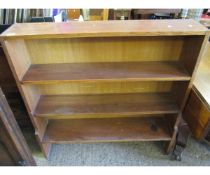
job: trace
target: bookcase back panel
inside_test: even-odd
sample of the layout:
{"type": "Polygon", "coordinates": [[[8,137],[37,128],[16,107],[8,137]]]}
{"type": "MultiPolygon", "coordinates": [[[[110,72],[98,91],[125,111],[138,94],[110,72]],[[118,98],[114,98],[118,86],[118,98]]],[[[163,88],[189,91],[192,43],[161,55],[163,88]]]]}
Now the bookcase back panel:
{"type": "Polygon", "coordinates": [[[78,38],[56,39],[43,39],[25,40],[28,51],[29,52],[32,64],[39,64],[62,63],[90,62],[104,62],[139,61],[168,61],[166,60],[174,61],[179,59],[182,49],[185,37],[178,36],[162,37],[156,36],[151,37],[123,37],[91,38],[78,38]]]}
{"type": "MultiPolygon", "coordinates": [[[[47,84],[27,85],[23,85],[26,90],[27,88],[30,92],[32,88],[37,90],[35,91],[40,93],[38,94],[45,95],[55,95],[76,94],[100,94],[121,93],[134,93],[165,92],[169,92],[172,86],[172,82],[132,82],[120,81],[118,82],[81,82],[63,83],[47,84]]],[[[37,95],[35,95],[36,99],[37,95]]]]}

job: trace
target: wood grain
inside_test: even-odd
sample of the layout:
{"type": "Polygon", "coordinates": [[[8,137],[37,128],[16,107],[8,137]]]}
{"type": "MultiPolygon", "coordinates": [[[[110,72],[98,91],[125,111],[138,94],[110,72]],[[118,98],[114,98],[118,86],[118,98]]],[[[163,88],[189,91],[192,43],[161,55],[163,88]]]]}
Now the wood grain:
{"type": "Polygon", "coordinates": [[[197,139],[202,140],[200,139],[204,139],[207,133],[205,131],[208,129],[209,132],[209,127],[207,127],[208,123],[210,119],[210,109],[208,109],[208,105],[207,107],[204,101],[203,103],[201,96],[202,97],[199,93],[194,87],[193,90],[191,92],[188,100],[184,110],[183,112],[183,116],[184,118],[187,122],[193,134],[196,138],[197,139]]]}
{"type": "Polygon", "coordinates": [[[80,142],[105,142],[112,141],[110,142],[117,141],[145,141],[166,140],[170,140],[171,137],[168,131],[167,126],[165,126],[164,120],[159,119],[157,120],[153,119],[149,119],[131,118],[133,119],[125,118],[118,118],[116,119],[95,119],[63,120],[50,120],[44,137],[42,142],[57,143],[80,142]],[[155,131],[151,129],[151,124],[155,124],[158,130],[155,131]]]}
{"type": "Polygon", "coordinates": [[[70,37],[95,37],[118,36],[143,36],[166,35],[205,35],[207,29],[199,23],[191,19],[187,19],[185,20],[150,20],[118,21],[94,21],[78,22],[56,23],[25,23],[23,24],[17,23],[11,26],[9,29],[2,33],[1,37],[6,38],[19,38],[17,37],[26,38],[60,38],[65,37],[63,38],[70,37]]]}
{"type": "Polygon", "coordinates": [[[6,41],[3,43],[5,48],[6,48],[9,55],[12,59],[8,59],[8,62],[11,62],[12,65],[15,70],[17,76],[19,80],[21,80],[23,76],[29,67],[31,63],[29,54],[28,53],[25,44],[24,40],[18,39],[20,40],[6,41]]]}
{"type": "Polygon", "coordinates": [[[203,48],[203,44],[205,40],[205,36],[192,36],[187,38],[186,38],[184,43],[182,52],[180,56],[180,59],[188,72],[189,72],[191,76],[194,71],[195,66],[197,62],[198,58],[204,47],[203,48]]]}
{"type": "Polygon", "coordinates": [[[175,81],[180,80],[178,81],[185,80],[190,80],[190,77],[185,69],[181,65],[176,62],[118,62],[118,63],[115,62],[111,63],[82,63],[60,64],[52,64],[32,65],[29,69],[25,75],[22,80],[23,83],[39,83],[69,81],[99,81],[97,80],[106,81],[113,80],[117,81],[122,80],[135,80],[133,81],[139,80],[143,81],[148,80],[146,81],[156,80],[154,81],[163,80],[171,80],[175,81]]]}
{"type": "Polygon", "coordinates": [[[35,111],[34,110],[40,98],[41,94],[40,90],[39,89],[35,87],[30,85],[31,86],[21,86],[22,89],[24,93],[26,99],[28,103],[30,110],[30,113],[32,113],[31,111],[35,111]]]}
{"type": "Polygon", "coordinates": [[[180,107],[180,109],[183,105],[183,100],[185,97],[185,95],[188,89],[189,85],[189,80],[188,82],[186,81],[181,81],[183,82],[176,81],[178,82],[173,82],[171,89],[171,91],[173,94],[177,102],[180,107]]]}
{"type": "Polygon", "coordinates": [[[191,88],[193,79],[208,38],[206,34],[207,29],[199,23],[192,20],[144,20],[140,21],[110,21],[54,23],[15,24],[1,35],[4,50],[6,51],[9,62],[33,122],[40,145],[45,153],[49,153],[51,143],[78,141],[130,141],[153,140],[166,140],[170,141],[167,151],[173,149],[181,119],[181,113],[191,88]],[[167,120],[162,121],[158,116],[163,114],[167,116],[173,116],[174,120],[169,128],[174,128],[169,134],[167,120]],[[156,131],[150,127],[155,117],[159,127],[156,131]]]}
{"type": "Polygon", "coordinates": [[[51,144],[41,144],[40,139],[41,138],[43,137],[42,134],[45,130],[47,122],[45,119],[41,120],[36,119],[32,116],[31,109],[29,106],[30,103],[33,104],[35,103],[33,102],[26,101],[29,100],[26,98],[23,90],[20,83],[20,79],[22,79],[22,76],[23,74],[27,69],[30,64],[29,56],[27,51],[25,45],[24,41],[20,39],[21,40],[14,40],[8,43],[5,39],[3,42],[2,41],[4,51],[16,82],[19,90],[23,99],[30,118],[35,130],[35,134],[39,136],[35,137],[37,138],[37,140],[40,144],[40,146],[43,152],[46,157],[50,155],[49,154],[51,148],[51,144]],[[21,61],[21,60],[23,60],[22,64],[21,61]],[[20,47],[19,45],[20,43],[20,47]]]}
{"type": "Polygon", "coordinates": [[[144,36],[140,37],[111,37],[103,38],[105,37],[83,38],[67,38],[51,39],[53,38],[45,39],[29,39],[25,40],[25,42],[30,58],[32,64],[39,64],[62,63],[71,63],[94,62],[111,62],[152,61],[175,61],[179,60],[180,55],[183,48],[183,45],[186,37],[191,37],[189,36],[161,36],[147,37],[144,36]]]}
{"type": "MultiPolygon", "coordinates": [[[[183,51],[180,58],[188,72],[191,74],[191,79],[186,89],[185,94],[181,99],[178,99],[178,100],[181,105],[181,110],[183,111],[185,105],[190,93],[191,88],[192,89],[194,78],[195,80],[196,72],[197,72],[200,61],[201,61],[206,49],[209,38],[209,34],[204,35],[206,36],[193,36],[189,38],[187,38],[185,42],[183,51]]],[[[185,89],[185,84],[184,86],[180,89],[185,89]]]]}
{"type": "Polygon", "coordinates": [[[155,114],[178,113],[179,109],[173,97],[168,93],[142,93],[138,94],[134,93],[132,94],[111,94],[89,95],[57,95],[41,96],[36,109],[34,113],[35,116],[51,118],[49,117],[55,117],[59,119],[59,116],[65,116],[74,118],[81,117],[79,118],[86,117],[92,117],[97,118],[97,115],[104,115],[104,117],[111,115],[134,115],[155,114]]]}
{"type": "MultiPolygon", "coordinates": [[[[109,81],[103,82],[99,81],[93,82],[86,82],[79,81],[75,82],[56,83],[46,84],[24,84],[23,86],[30,88],[31,87],[38,88],[38,92],[43,95],[56,95],[81,94],[79,95],[88,94],[102,94],[123,93],[135,93],[162,92],[170,92],[171,90],[172,84],[175,82],[167,81],[109,81]]],[[[180,84],[179,80],[176,84],[180,84]]]]}
{"type": "MultiPolygon", "coordinates": [[[[190,95],[184,110],[183,115],[188,123],[194,136],[199,140],[204,139],[209,131],[210,115],[210,91],[209,93],[210,85],[210,44],[208,40],[204,52],[202,56],[201,63],[199,64],[197,72],[196,72],[192,90],[191,89],[190,95]]],[[[209,35],[207,35],[207,39],[209,40],[209,35]]]]}

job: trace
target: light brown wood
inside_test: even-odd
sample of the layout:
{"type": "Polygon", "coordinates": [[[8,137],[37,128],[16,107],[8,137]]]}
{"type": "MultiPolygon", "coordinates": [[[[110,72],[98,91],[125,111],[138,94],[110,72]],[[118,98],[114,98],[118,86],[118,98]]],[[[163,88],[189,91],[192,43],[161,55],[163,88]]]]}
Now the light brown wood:
{"type": "Polygon", "coordinates": [[[185,39],[185,42],[183,48],[182,53],[180,57],[180,60],[184,62],[183,63],[188,72],[192,75],[193,72],[197,61],[197,59],[199,55],[202,48],[202,45],[204,41],[205,36],[193,36],[185,39]]]}
{"type": "Polygon", "coordinates": [[[194,84],[195,89],[201,94],[202,99],[205,103],[208,108],[210,109],[210,76],[210,43],[208,43],[206,50],[203,57],[201,61],[201,63],[198,68],[198,70],[195,77],[194,84]]]}
{"type": "MultiPolygon", "coordinates": [[[[208,42],[205,48],[205,50],[202,57],[201,62],[195,75],[195,78],[193,83],[193,87],[183,113],[185,118],[188,123],[195,138],[200,140],[205,139],[205,138],[210,131],[210,91],[209,93],[210,85],[210,43],[208,42]]],[[[207,39],[209,39],[209,35],[207,35],[207,39]]]]}
{"type": "Polygon", "coordinates": [[[81,142],[104,142],[125,141],[145,141],[166,140],[170,140],[171,136],[168,134],[167,127],[163,126],[165,125],[164,120],[147,119],[131,118],[133,119],[125,118],[117,119],[89,119],[81,120],[83,119],[75,120],[51,120],[48,125],[43,141],[49,143],[58,143],[81,142]],[[157,130],[152,130],[152,124],[156,124],[157,130]]]}
{"type": "Polygon", "coordinates": [[[33,86],[27,86],[27,87],[25,86],[21,86],[24,93],[26,99],[28,103],[30,110],[30,111],[34,111],[34,110],[36,106],[38,101],[39,101],[41,94],[38,88],[37,88],[33,86]]]}
{"type": "Polygon", "coordinates": [[[67,9],[67,13],[68,19],[73,20],[78,20],[81,14],[80,10],[81,12],[81,9],[67,9]]]}
{"type": "Polygon", "coordinates": [[[200,139],[198,140],[204,139],[207,133],[206,131],[207,129],[209,133],[209,128],[208,124],[210,119],[210,109],[206,104],[202,99],[203,99],[202,95],[194,87],[190,94],[189,98],[184,110],[183,115],[189,126],[192,132],[196,139],[200,139]]]}
{"type": "Polygon", "coordinates": [[[191,19],[187,20],[145,20],[137,21],[139,20],[132,21],[126,20],[128,21],[91,21],[79,22],[57,23],[35,23],[31,24],[27,23],[22,24],[16,23],[2,34],[1,37],[6,38],[19,38],[17,37],[26,38],[55,38],[78,37],[95,37],[118,36],[145,36],[168,35],[204,35],[207,30],[204,26],[191,19]]]}
{"type": "MultiPolygon", "coordinates": [[[[38,89],[34,91],[40,92],[40,94],[45,95],[55,95],[82,94],[100,94],[121,93],[138,93],[159,92],[170,92],[173,82],[169,81],[114,81],[100,82],[102,81],[97,81],[95,82],[77,82],[63,83],[41,84],[32,85],[30,84],[24,84],[23,86],[26,88],[36,88],[38,89]]],[[[180,84],[180,81],[176,83],[180,84]]],[[[37,99],[31,99],[33,101],[37,99]]],[[[36,98],[36,96],[33,97],[36,98]]]]}
{"type": "Polygon", "coordinates": [[[142,82],[143,81],[126,82],[128,81],[104,82],[97,81],[93,83],[91,82],[78,82],[64,83],[42,84],[31,85],[31,84],[22,85],[22,88],[28,101],[28,103],[30,107],[30,113],[34,113],[33,112],[38,103],[41,94],[44,95],[79,95],[94,94],[92,95],[98,94],[127,93],[138,93],[171,92],[172,82],[168,81],[167,82],[161,81],[150,81],[142,82]]]}
{"type": "Polygon", "coordinates": [[[88,22],[16,24],[7,30],[1,37],[4,49],[8,52],[7,56],[31,118],[33,122],[38,140],[45,154],[49,153],[51,143],[74,141],[95,141],[99,138],[99,141],[136,140],[169,140],[168,151],[174,148],[183,109],[192,85],[197,67],[205,49],[205,45],[207,41],[206,28],[192,20],[143,20],[141,21],[106,21],[88,22]],[[149,119],[162,123],[160,132],[153,133],[150,128],[149,119]],[[166,118],[172,116],[173,122],[166,120],[162,121],[159,116],[164,114],[166,118]],[[18,49],[24,52],[16,54],[22,55],[22,59],[17,59],[15,54],[18,49]],[[15,66],[16,60],[21,61],[25,60],[15,66]],[[87,129],[82,130],[84,123],[87,129]],[[121,136],[121,130],[125,131],[121,136]],[[92,127],[93,122],[96,126],[92,127]],[[71,135],[74,130],[75,134],[71,135]]]}
{"type": "Polygon", "coordinates": [[[89,118],[92,117],[97,118],[98,115],[106,117],[110,115],[114,116],[119,115],[119,116],[126,115],[135,115],[156,114],[179,113],[179,108],[173,98],[169,93],[147,93],[137,94],[109,94],[103,95],[105,94],[95,95],[62,95],[58,96],[53,95],[49,96],[41,96],[41,97],[35,110],[34,113],[35,116],[44,117],[55,117],[59,119],[59,116],[67,116],[67,118],[87,117],[89,118]]]}
{"type": "MultiPolygon", "coordinates": [[[[9,47],[4,40],[2,43],[3,47],[3,48],[9,64],[13,74],[19,90],[20,92],[26,107],[28,113],[35,130],[36,137],[38,142],[41,143],[40,137],[41,138],[42,138],[45,131],[46,127],[48,121],[44,119],[42,121],[39,119],[34,119],[31,112],[30,107],[26,98],[23,90],[21,87],[19,74],[16,73],[20,72],[16,70],[20,67],[14,67],[20,65],[13,60],[14,58],[15,60],[16,56],[17,55],[13,54],[14,48],[18,48],[18,42],[19,44],[21,43],[24,45],[19,47],[23,48],[24,49],[19,51],[23,51],[24,55],[27,55],[27,51],[25,49],[25,44],[23,44],[22,40],[17,40],[17,43],[14,42],[15,43],[11,42],[16,46],[12,49],[9,44],[9,47]],[[15,64],[17,65],[14,65],[15,64]]],[[[42,148],[43,153],[46,157],[49,155],[51,147],[51,144],[47,143],[43,144],[40,144],[41,150],[42,148]]],[[[25,70],[25,69],[28,65],[28,58],[24,57],[21,57],[27,59],[21,63],[19,64],[24,66],[19,66],[22,68],[25,70]]],[[[21,55],[21,53],[16,53],[19,55],[21,55]]],[[[22,60],[21,58],[20,60],[22,60]]],[[[30,101],[29,103],[31,103],[30,101]]],[[[22,80],[22,77],[21,78],[22,80]]],[[[33,102],[32,103],[33,105],[33,102]]]]}
{"type": "Polygon", "coordinates": [[[112,62],[151,61],[178,61],[182,50],[185,39],[185,37],[181,36],[161,37],[157,36],[153,37],[142,37],[110,37],[106,38],[98,37],[90,38],[50,39],[35,39],[25,40],[28,52],[30,55],[30,59],[32,64],[39,64],[62,63],[72,63],[95,62],[112,62]]]}
{"type": "MultiPolygon", "coordinates": [[[[185,110],[184,109],[185,105],[190,94],[190,92],[192,88],[193,83],[196,73],[199,64],[204,54],[207,44],[209,38],[207,34],[203,37],[201,37],[197,38],[197,43],[196,41],[196,37],[192,37],[187,40],[186,40],[183,51],[181,57],[181,61],[182,59],[183,63],[188,71],[188,72],[192,74],[191,79],[191,80],[187,86],[187,84],[183,84],[180,86],[180,90],[185,92],[182,97],[179,92],[179,94],[177,97],[177,99],[180,104],[181,111],[185,110]],[[190,61],[189,63],[189,59],[192,59],[191,63],[190,61]],[[191,53],[193,53],[192,50],[194,51],[194,54],[191,53]],[[188,51],[188,52],[185,51],[189,50],[188,51]],[[190,45],[191,43],[191,47],[190,45]]],[[[173,138],[176,138],[177,134],[180,131],[178,130],[180,123],[181,125],[182,117],[182,112],[180,113],[177,118],[174,127],[174,132],[173,136],[166,150],[169,153],[174,146],[174,140],[173,138]]]]}
{"type": "MultiPolygon", "coordinates": [[[[179,130],[178,128],[182,120],[182,117],[180,112],[179,114],[175,116],[172,116],[169,118],[173,120],[175,117],[175,121],[173,121],[174,125],[173,123],[173,129],[171,125],[169,128],[171,133],[172,132],[171,140],[168,142],[165,149],[166,149],[166,154],[169,154],[173,152],[171,151],[173,151],[176,144],[176,139],[178,132],[179,134],[179,130]]],[[[170,125],[171,123],[172,122],[167,123],[170,125]]]]}
{"type": "Polygon", "coordinates": [[[26,49],[24,41],[24,40],[19,39],[21,40],[15,40],[7,42],[6,40],[4,43],[6,48],[7,48],[9,56],[13,58],[14,59],[11,59],[12,64],[14,68],[18,78],[21,80],[23,76],[29,67],[31,63],[30,62],[30,57],[26,49]]]}
{"type": "Polygon", "coordinates": [[[89,9],[89,13],[88,13],[87,17],[85,17],[86,20],[91,21],[104,20],[108,20],[109,10],[110,9],[89,9]]]}
{"type": "Polygon", "coordinates": [[[109,14],[109,9],[103,9],[103,20],[108,20],[109,14]]]}
{"type": "Polygon", "coordinates": [[[207,64],[202,64],[199,69],[199,73],[196,77],[194,84],[194,85],[197,90],[201,95],[203,100],[209,109],[210,109],[210,90],[209,92],[210,86],[210,80],[209,82],[210,74],[210,65],[209,68],[207,64]],[[208,71],[205,71],[206,70],[208,71]]]}
{"type": "Polygon", "coordinates": [[[39,135],[35,135],[39,145],[40,145],[42,151],[45,157],[48,158],[49,157],[52,146],[52,144],[50,143],[43,143],[42,140],[37,136],[39,135]]]}
{"type": "Polygon", "coordinates": [[[187,88],[186,85],[185,85],[181,87],[183,91],[186,86],[186,89],[185,93],[186,94],[181,97],[178,100],[180,104],[181,110],[183,111],[185,105],[190,93],[191,88],[192,88],[196,73],[198,69],[199,64],[205,52],[209,38],[209,34],[207,32],[205,36],[195,37],[194,36],[190,38],[187,39],[185,45],[184,44],[184,49],[181,56],[181,60],[185,66],[185,67],[191,75],[191,80],[188,85],[187,88]],[[193,53],[195,54],[192,54],[193,53]]]}
{"type": "Polygon", "coordinates": [[[60,64],[52,64],[32,65],[29,69],[25,75],[22,80],[23,83],[42,83],[59,82],[66,81],[64,82],[79,81],[108,81],[113,80],[111,81],[125,80],[138,81],[136,80],[143,81],[156,81],[171,80],[175,81],[190,80],[190,77],[187,72],[182,65],[176,62],[127,62],[119,63],[114,62],[112,63],[82,63],[60,64]]]}
{"type": "Polygon", "coordinates": [[[180,108],[182,108],[183,104],[184,106],[183,101],[185,98],[186,93],[189,87],[189,82],[184,82],[185,81],[181,82],[175,82],[172,84],[171,91],[175,98],[180,108]]]}

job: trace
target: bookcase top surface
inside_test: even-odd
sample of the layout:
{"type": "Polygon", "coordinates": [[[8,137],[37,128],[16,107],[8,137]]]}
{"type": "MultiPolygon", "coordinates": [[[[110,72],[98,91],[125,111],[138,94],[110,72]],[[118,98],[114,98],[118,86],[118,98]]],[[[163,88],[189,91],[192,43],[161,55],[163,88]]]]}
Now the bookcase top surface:
{"type": "Polygon", "coordinates": [[[76,21],[59,23],[17,23],[13,25],[3,33],[2,32],[1,38],[49,38],[82,37],[100,37],[123,36],[162,36],[185,35],[205,35],[207,29],[197,21],[190,19],[175,19],[171,20],[136,20],[114,21],[90,21],[80,22],[76,21]]]}

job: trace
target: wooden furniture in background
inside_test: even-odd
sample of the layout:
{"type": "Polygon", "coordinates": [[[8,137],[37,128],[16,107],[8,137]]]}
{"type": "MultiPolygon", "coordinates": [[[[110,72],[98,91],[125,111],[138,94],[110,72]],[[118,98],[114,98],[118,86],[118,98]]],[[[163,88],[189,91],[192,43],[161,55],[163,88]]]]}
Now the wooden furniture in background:
{"type": "Polygon", "coordinates": [[[114,9],[114,20],[130,20],[131,18],[131,9],[114,9]]]}
{"type": "Polygon", "coordinates": [[[181,9],[133,9],[132,12],[133,10],[134,19],[147,19],[151,17],[151,15],[154,15],[156,13],[161,14],[159,13],[164,14],[170,14],[172,18],[177,18],[179,13],[181,12],[181,9]]]}
{"type": "Polygon", "coordinates": [[[198,68],[198,70],[196,74],[194,84],[193,82],[193,87],[186,105],[184,112],[184,116],[194,136],[199,140],[206,139],[210,142],[210,42],[208,42],[204,55],[198,68]]]}
{"type": "Polygon", "coordinates": [[[182,111],[191,88],[194,75],[206,42],[206,28],[192,20],[152,20],[128,21],[72,22],[68,23],[18,24],[14,25],[1,35],[2,44],[24,100],[36,131],[37,138],[46,156],[48,155],[52,143],[89,142],[124,141],[166,141],[167,145],[166,153],[171,153],[176,143],[176,139],[182,117],[182,111]]]}
{"type": "Polygon", "coordinates": [[[84,20],[91,21],[106,20],[108,20],[109,13],[109,9],[83,9],[83,14],[84,20]]]}
{"type": "Polygon", "coordinates": [[[79,19],[81,13],[81,9],[67,9],[67,13],[68,19],[72,20],[76,20],[79,19]]]}
{"type": "Polygon", "coordinates": [[[14,166],[19,165],[23,166],[29,165],[27,166],[32,166],[36,165],[36,164],[33,158],[30,150],[15,119],[13,114],[1,89],[0,87],[0,166],[14,166]]]}

